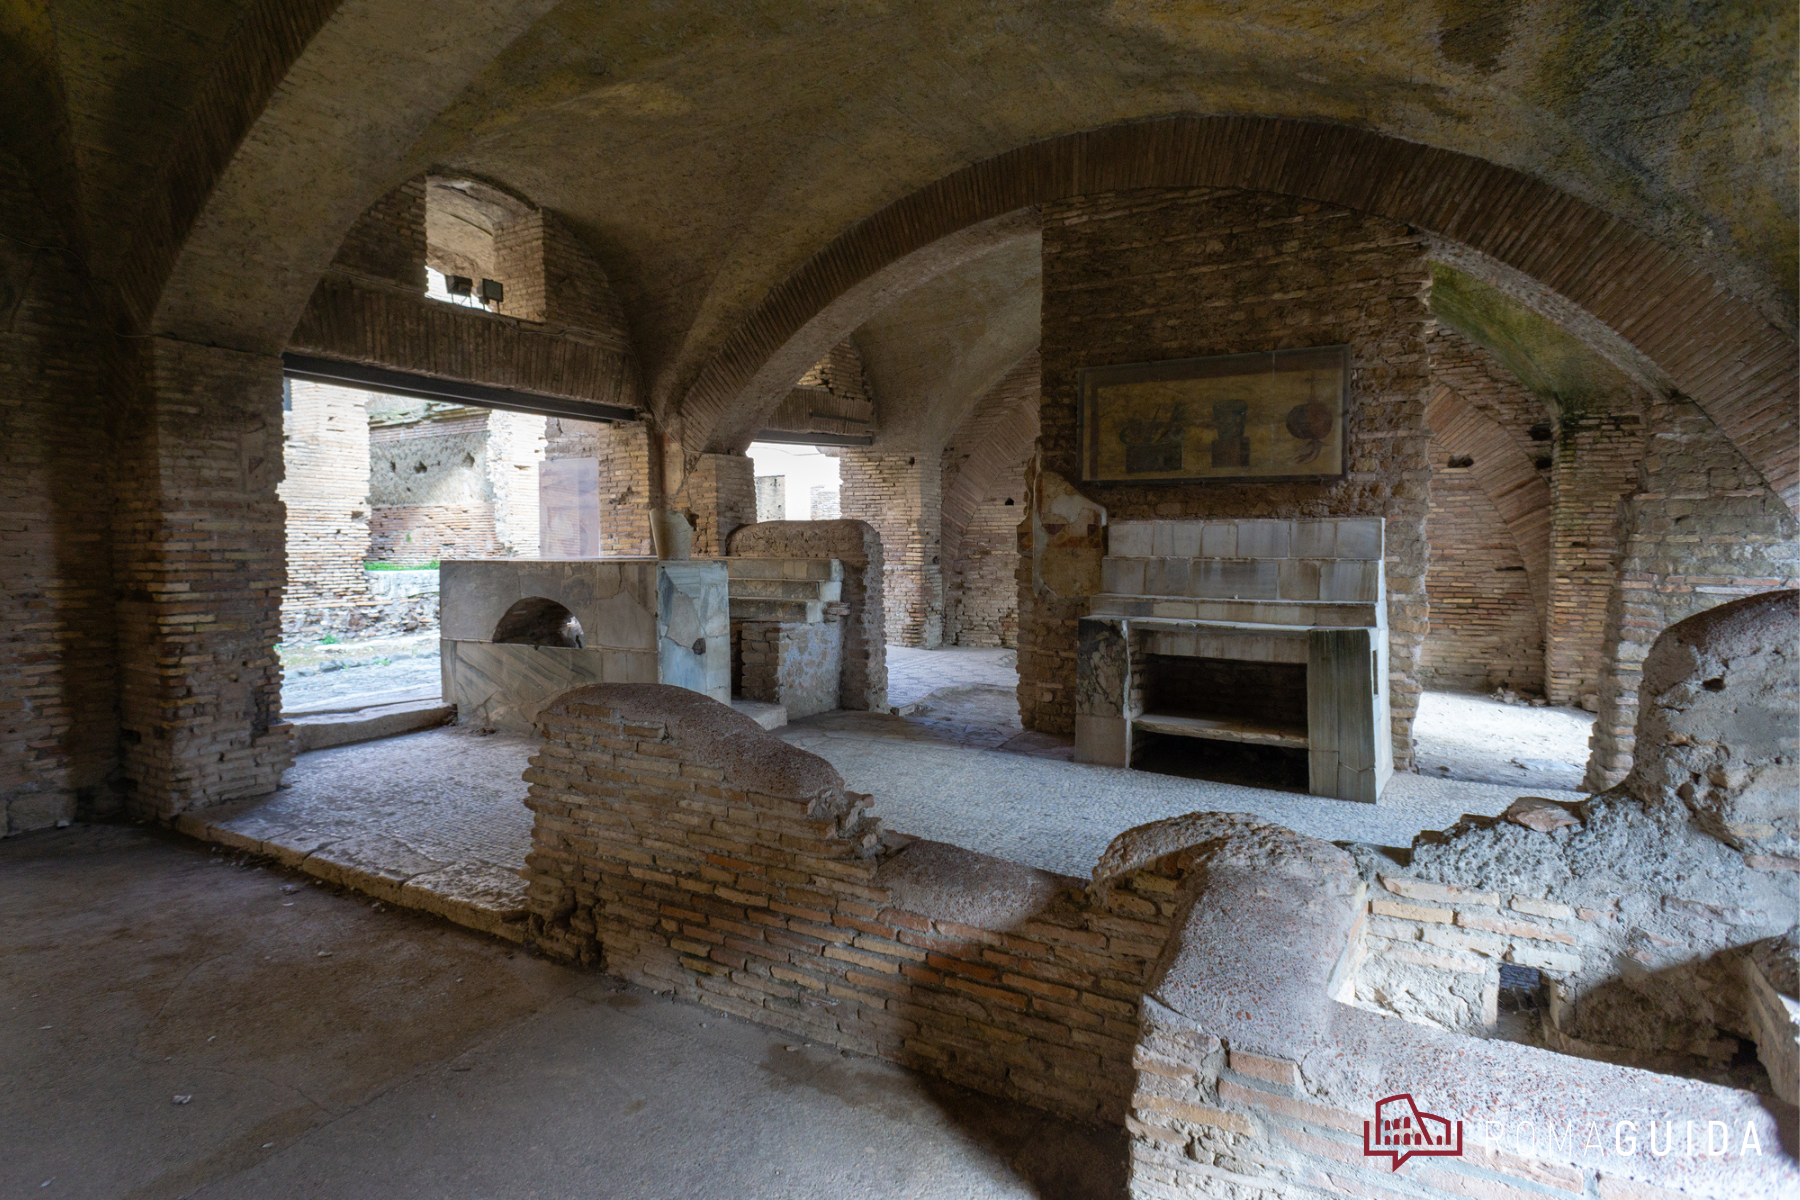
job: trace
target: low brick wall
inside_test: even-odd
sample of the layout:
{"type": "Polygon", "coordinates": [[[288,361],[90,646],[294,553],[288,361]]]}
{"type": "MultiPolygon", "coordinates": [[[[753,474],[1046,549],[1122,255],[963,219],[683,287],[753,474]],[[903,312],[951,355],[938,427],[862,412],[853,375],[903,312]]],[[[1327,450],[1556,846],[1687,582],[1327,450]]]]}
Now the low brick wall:
{"type": "Polygon", "coordinates": [[[539,714],[545,742],[526,775],[536,819],[528,870],[532,938],[547,951],[812,1040],[902,1062],[988,1092],[1086,1119],[1122,1120],[1143,979],[1167,939],[1173,886],[1154,872],[1091,903],[1079,881],[942,845],[888,835],[828,763],[765,734],[754,722],[696,693],[654,685],[604,685],[568,692],[539,714]]]}
{"type": "Polygon", "coordinates": [[[1582,928],[1604,918],[1602,913],[1543,899],[1441,884],[1383,873],[1370,895],[1355,993],[1357,1001],[1407,1019],[1446,1028],[1472,1031],[1492,1027],[1497,1021],[1499,965],[1504,962],[1538,969],[1558,980],[1581,972],[1580,942],[1592,936],[1582,928]]]}
{"type": "MultiPolygon", "coordinates": [[[[536,823],[528,866],[530,939],[546,951],[823,1044],[875,1055],[1066,1115],[1128,1125],[1134,1200],[1305,1195],[1643,1198],[1800,1194],[1800,1181],[1771,1112],[1751,1093],[1419,1026],[1335,1001],[1349,988],[1368,895],[1349,853],[1243,814],[1189,814],[1126,831],[1103,854],[1090,883],[887,832],[832,768],[705,696],[659,685],[598,685],[565,693],[539,714],[545,743],[526,774],[536,823]],[[1357,1140],[1378,1099],[1403,1092],[1467,1125],[1463,1156],[1416,1159],[1393,1172],[1357,1140]],[[1730,1130],[1730,1147],[1712,1156],[1651,1155],[1647,1121],[1692,1122],[1730,1130]]],[[[1536,930],[1568,918],[1509,908],[1536,930]]]]}

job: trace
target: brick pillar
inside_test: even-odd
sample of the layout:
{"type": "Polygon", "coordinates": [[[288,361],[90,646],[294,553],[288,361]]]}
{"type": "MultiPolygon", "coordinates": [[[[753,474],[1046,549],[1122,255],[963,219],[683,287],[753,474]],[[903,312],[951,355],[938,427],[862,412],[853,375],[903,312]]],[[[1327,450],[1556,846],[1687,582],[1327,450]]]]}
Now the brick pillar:
{"type": "MultiPolygon", "coordinates": [[[[696,556],[723,556],[732,533],[742,526],[756,523],[754,464],[748,456],[729,454],[682,455],[685,470],[679,487],[671,489],[668,507],[688,514],[694,525],[691,553],[696,556]]],[[[680,447],[672,444],[664,448],[665,464],[674,456],[681,455],[680,447]]]]}
{"type": "Polygon", "coordinates": [[[887,640],[889,644],[933,649],[943,642],[943,586],[940,559],[942,528],[942,458],[935,454],[888,454],[852,447],[840,455],[841,511],[845,518],[865,521],[876,529],[882,541],[885,570],[884,586],[887,640]]]}
{"type": "Polygon", "coordinates": [[[284,508],[275,491],[282,472],[281,359],[156,338],[144,349],[144,387],[121,437],[115,516],[123,766],[131,807],[140,814],[161,816],[273,791],[291,758],[289,727],[279,719],[281,676],[274,649],[280,635],[280,602],[285,579],[284,508]]]}
{"type": "Polygon", "coordinates": [[[1606,622],[1619,561],[1618,527],[1621,501],[1631,491],[1644,452],[1642,420],[1635,414],[1564,415],[1559,424],[1552,486],[1554,495],[1549,602],[1545,632],[1546,652],[1545,689],[1552,705],[1578,704],[1584,696],[1597,697],[1607,660],[1606,622]]]}

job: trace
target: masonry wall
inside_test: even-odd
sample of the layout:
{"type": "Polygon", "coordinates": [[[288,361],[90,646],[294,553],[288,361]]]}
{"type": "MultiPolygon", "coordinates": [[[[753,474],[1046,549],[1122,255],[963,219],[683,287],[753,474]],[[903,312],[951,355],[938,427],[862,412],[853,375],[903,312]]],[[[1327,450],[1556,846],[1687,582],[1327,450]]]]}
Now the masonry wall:
{"type": "Polygon", "coordinates": [[[1430,607],[1429,628],[1420,652],[1420,684],[1427,688],[1458,691],[1486,691],[1503,687],[1541,695],[1544,676],[1544,643],[1540,610],[1514,537],[1471,472],[1443,468],[1445,457],[1435,445],[1430,455],[1434,466],[1426,534],[1431,552],[1425,587],[1430,607]]]}
{"type": "Polygon", "coordinates": [[[0,836],[115,809],[118,732],[113,588],[111,571],[112,501],[108,487],[115,412],[126,388],[111,369],[113,350],[94,322],[93,287],[76,268],[57,227],[39,207],[27,179],[11,155],[0,157],[0,284],[0,550],[0,769],[0,836]]]}
{"type": "Polygon", "coordinates": [[[502,557],[494,504],[487,482],[489,447],[487,413],[477,410],[457,410],[451,417],[375,427],[369,434],[370,498],[372,507],[370,556],[373,561],[414,564],[449,558],[502,557]]]}
{"type": "Polygon", "coordinates": [[[508,287],[507,299],[498,313],[425,299],[427,245],[425,226],[426,186],[422,176],[406,182],[373,205],[354,224],[331,267],[320,280],[293,334],[290,349],[329,357],[628,408],[639,405],[640,383],[621,307],[598,261],[554,215],[535,210],[511,222],[495,236],[496,264],[508,287]]]}
{"type": "Polygon", "coordinates": [[[283,641],[355,632],[378,618],[378,601],[368,587],[364,565],[370,554],[370,442],[366,392],[307,381],[288,381],[283,416],[284,477],[276,492],[286,507],[287,577],[281,608],[283,641]]]}
{"type": "Polygon", "coordinates": [[[494,410],[488,414],[488,439],[486,461],[487,487],[493,498],[495,540],[509,557],[533,558],[539,556],[538,465],[543,461],[545,444],[545,419],[537,416],[494,410]]]}
{"type": "Polygon", "coordinates": [[[892,644],[928,648],[942,644],[944,607],[941,544],[942,461],[932,455],[886,454],[863,448],[845,448],[840,456],[840,509],[845,518],[867,522],[880,536],[883,550],[886,635],[892,644]]]}
{"type": "Polygon", "coordinates": [[[598,474],[600,525],[598,543],[602,557],[650,556],[655,552],[650,530],[656,484],[652,474],[651,427],[645,422],[608,424],[550,418],[546,423],[545,459],[552,460],[575,458],[594,460],[598,474]]]}
{"type": "Polygon", "coordinates": [[[1620,562],[1621,505],[1636,485],[1645,452],[1643,418],[1637,413],[1569,413],[1559,417],[1555,450],[1552,570],[1548,615],[1546,683],[1551,702],[1595,708],[1607,664],[1607,610],[1620,562]]]}
{"type": "MultiPolygon", "coordinates": [[[[1429,431],[1423,419],[1429,387],[1429,272],[1419,235],[1402,224],[1295,198],[1223,189],[1149,189],[1063,200],[1044,206],[1041,464],[1105,507],[1110,518],[1380,515],[1385,518],[1394,751],[1397,769],[1409,766],[1418,691],[1418,653],[1426,628],[1425,574],[1429,431]],[[1085,367],[1345,343],[1352,355],[1345,480],[1327,483],[1135,486],[1079,484],[1078,376],[1085,367]]],[[[1027,728],[1066,734],[1073,729],[1076,618],[1086,598],[1045,593],[1021,605],[1021,712],[1027,728]]]]}
{"type": "Polygon", "coordinates": [[[1016,574],[1018,569],[1017,526],[1024,509],[1017,501],[1023,497],[1023,463],[1019,464],[1019,478],[1007,482],[1016,503],[1008,505],[1005,498],[986,500],[979,506],[957,540],[957,551],[946,567],[946,602],[944,643],[963,646],[1016,647],[1019,624],[1016,574]]]}
{"type": "Polygon", "coordinates": [[[1172,886],[1158,877],[1091,900],[1074,881],[935,843],[889,837],[828,763],[770,737],[747,718],[701,696],[655,685],[606,686],[565,693],[539,716],[546,740],[527,771],[535,831],[527,868],[532,939],[553,955],[593,962],[634,981],[828,1045],[890,1058],[981,1090],[1087,1120],[1120,1121],[1129,1091],[1138,999],[1172,917],[1172,886]]]}
{"type": "Polygon", "coordinates": [[[284,582],[285,511],[275,489],[281,475],[282,362],[278,359],[156,337],[143,346],[143,393],[123,422],[116,490],[114,568],[119,594],[120,719],[128,803],[139,814],[163,816],[273,791],[291,758],[290,727],[280,720],[280,668],[273,649],[280,636],[280,603],[284,582]]]}
{"type": "Polygon", "coordinates": [[[1018,632],[1017,527],[1026,514],[1025,468],[1034,451],[1038,428],[1040,358],[1035,351],[1019,363],[978,403],[945,445],[942,457],[942,571],[944,583],[944,643],[973,646],[1015,646],[1018,632]]]}
{"type": "Polygon", "coordinates": [[[543,458],[544,418],[481,409],[448,409],[421,420],[375,426],[369,434],[370,556],[375,562],[418,563],[447,558],[533,557],[538,553],[538,464],[543,458]]]}
{"type": "Polygon", "coordinates": [[[741,527],[756,523],[756,499],[753,461],[746,456],[726,454],[700,454],[690,456],[681,484],[669,497],[669,504],[674,510],[687,513],[694,526],[691,550],[695,556],[725,554],[732,534],[741,527]]]}
{"type": "Polygon", "coordinates": [[[1800,524],[1724,435],[1690,400],[1678,396],[1656,400],[1648,411],[1642,465],[1636,487],[1621,506],[1617,530],[1618,568],[1605,599],[1603,644],[1608,652],[1598,686],[1596,719],[1585,785],[1599,791],[1622,780],[1631,768],[1641,664],[1656,636],[1675,621],[1742,596],[1800,585],[1800,524]]]}
{"type": "Polygon", "coordinates": [[[844,624],[838,619],[829,618],[815,623],[754,621],[733,622],[733,661],[738,670],[734,693],[747,700],[784,705],[790,721],[840,708],[844,624]]]}

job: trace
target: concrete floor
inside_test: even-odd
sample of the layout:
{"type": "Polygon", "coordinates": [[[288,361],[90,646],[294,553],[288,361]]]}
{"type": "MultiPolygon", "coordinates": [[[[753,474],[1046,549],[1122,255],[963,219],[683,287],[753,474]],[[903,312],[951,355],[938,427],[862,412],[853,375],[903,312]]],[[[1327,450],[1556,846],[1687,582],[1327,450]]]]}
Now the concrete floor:
{"type": "Polygon", "coordinates": [[[571,1200],[816,1197],[1113,1197],[1123,1195],[1124,1142],[1118,1131],[1086,1129],[869,1060],[785,1041],[783,1035],[529,956],[504,943],[367,901],[298,875],[167,834],[126,827],[78,827],[23,836],[0,845],[0,1042],[5,1045],[0,1196],[148,1198],[567,1197],[571,1200]]]}

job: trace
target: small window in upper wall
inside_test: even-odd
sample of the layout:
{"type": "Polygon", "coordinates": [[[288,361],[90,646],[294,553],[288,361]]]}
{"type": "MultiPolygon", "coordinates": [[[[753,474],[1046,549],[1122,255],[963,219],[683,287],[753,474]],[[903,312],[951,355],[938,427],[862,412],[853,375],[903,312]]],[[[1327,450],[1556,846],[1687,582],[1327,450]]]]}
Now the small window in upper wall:
{"type": "Polygon", "coordinates": [[[487,306],[473,295],[474,282],[469,278],[461,276],[447,276],[433,267],[427,266],[427,297],[433,299],[462,306],[486,310],[487,306]]]}

